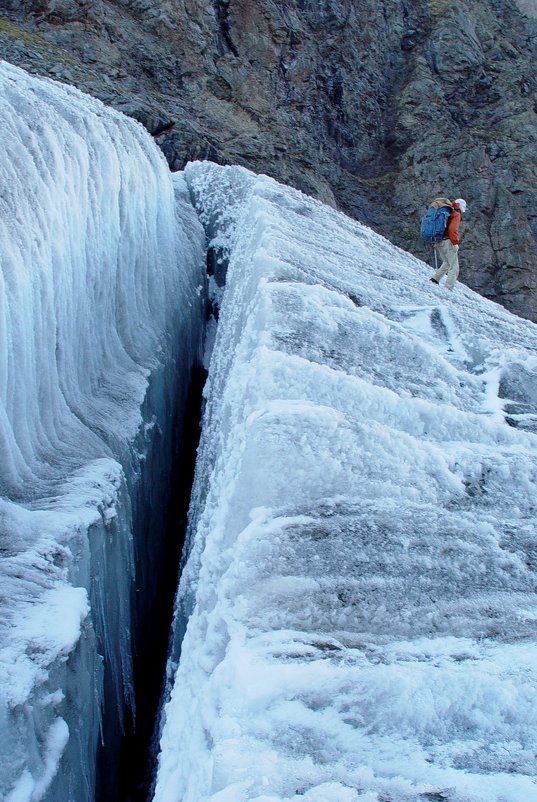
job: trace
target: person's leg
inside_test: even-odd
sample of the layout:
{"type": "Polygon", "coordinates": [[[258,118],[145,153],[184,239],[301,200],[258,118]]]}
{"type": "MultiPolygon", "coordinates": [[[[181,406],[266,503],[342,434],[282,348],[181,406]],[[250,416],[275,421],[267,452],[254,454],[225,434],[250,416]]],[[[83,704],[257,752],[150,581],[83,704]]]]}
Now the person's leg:
{"type": "Polygon", "coordinates": [[[448,259],[448,253],[446,247],[446,242],[450,242],[443,240],[435,246],[437,255],[441,259],[441,263],[439,267],[435,273],[432,278],[437,284],[440,280],[446,273],[449,269],[450,265],[448,259]]]}
{"type": "Polygon", "coordinates": [[[450,243],[450,247],[447,259],[449,266],[447,273],[446,284],[446,288],[452,290],[453,288],[459,273],[459,266],[457,248],[450,243]]]}
{"type": "Polygon", "coordinates": [[[432,280],[438,283],[448,270],[449,266],[447,262],[442,262],[432,278],[432,280]]]}

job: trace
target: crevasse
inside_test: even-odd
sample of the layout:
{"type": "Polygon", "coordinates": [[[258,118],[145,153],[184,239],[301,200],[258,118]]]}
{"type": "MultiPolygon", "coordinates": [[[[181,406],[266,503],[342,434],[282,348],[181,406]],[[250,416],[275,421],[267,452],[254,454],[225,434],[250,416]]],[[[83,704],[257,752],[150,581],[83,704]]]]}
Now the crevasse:
{"type": "MultiPolygon", "coordinates": [[[[457,284],[452,294],[430,284],[428,267],[356,222],[293,190],[240,168],[194,163],[173,178],[142,128],[74,91],[0,65],[0,93],[7,145],[1,158],[0,417],[1,443],[0,792],[8,801],[90,800],[94,797],[100,718],[113,772],[123,712],[132,710],[132,648],[147,648],[153,628],[163,511],[172,492],[166,482],[190,375],[199,355],[204,299],[204,228],[209,241],[211,303],[219,318],[209,326],[203,420],[161,720],[154,802],[409,802],[526,802],[536,796],[536,601],[537,329],[457,284]],[[147,604],[132,604],[142,591],[147,604]]],[[[101,799],[115,798],[107,765],[100,773],[101,799]]]]}

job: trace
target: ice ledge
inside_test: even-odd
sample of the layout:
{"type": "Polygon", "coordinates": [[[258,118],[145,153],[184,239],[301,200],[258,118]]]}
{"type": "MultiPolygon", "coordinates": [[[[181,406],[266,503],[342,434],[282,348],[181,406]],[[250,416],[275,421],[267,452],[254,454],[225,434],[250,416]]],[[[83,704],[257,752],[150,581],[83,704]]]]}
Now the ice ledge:
{"type": "Polygon", "coordinates": [[[429,283],[430,269],[362,226],[295,191],[240,169],[193,163],[184,173],[213,249],[226,268],[209,371],[203,429],[191,509],[189,551],[178,594],[174,661],[181,657],[164,715],[155,802],[327,802],[420,802],[432,798],[461,802],[524,802],[535,795],[536,709],[535,496],[537,445],[537,327],[484,300],[459,283],[451,294],[429,283]]]}

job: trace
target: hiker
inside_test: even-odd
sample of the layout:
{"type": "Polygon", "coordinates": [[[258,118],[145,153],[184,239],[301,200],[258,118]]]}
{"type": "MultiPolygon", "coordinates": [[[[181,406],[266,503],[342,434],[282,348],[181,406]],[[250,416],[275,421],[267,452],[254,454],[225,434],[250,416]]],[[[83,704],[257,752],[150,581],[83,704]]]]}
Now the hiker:
{"type": "Polygon", "coordinates": [[[452,290],[459,273],[458,251],[459,247],[459,229],[462,216],[466,211],[467,205],[465,199],[459,198],[452,203],[440,197],[430,205],[436,207],[449,205],[451,210],[443,238],[439,241],[434,243],[435,253],[439,255],[442,261],[431,279],[435,284],[439,284],[441,278],[447,273],[445,287],[452,290]]]}

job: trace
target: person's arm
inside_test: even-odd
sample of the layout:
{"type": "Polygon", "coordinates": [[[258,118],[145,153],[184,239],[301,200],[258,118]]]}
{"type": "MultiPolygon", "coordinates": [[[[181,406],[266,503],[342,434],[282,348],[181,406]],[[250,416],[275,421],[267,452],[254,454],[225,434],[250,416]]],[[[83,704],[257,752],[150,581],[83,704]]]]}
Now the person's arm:
{"type": "Polygon", "coordinates": [[[450,216],[448,224],[447,233],[449,238],[453,245],[459,245],[459,230],[461,219],[461,215],[458,210],[454,210],[450,216]]]}

